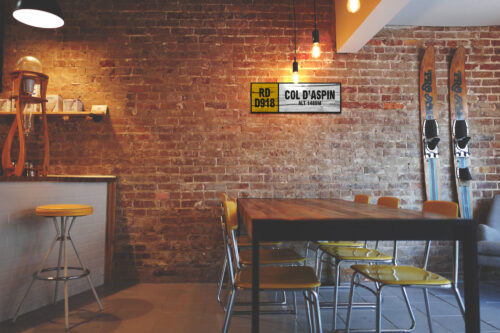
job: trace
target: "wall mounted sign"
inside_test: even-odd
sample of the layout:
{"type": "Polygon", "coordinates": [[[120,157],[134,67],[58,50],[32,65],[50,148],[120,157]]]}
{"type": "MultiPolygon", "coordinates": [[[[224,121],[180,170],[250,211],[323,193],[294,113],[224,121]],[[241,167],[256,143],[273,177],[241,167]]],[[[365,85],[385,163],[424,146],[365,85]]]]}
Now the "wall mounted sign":
{"type": "Polygon", "coordinates": [[[341,113],[341,83],[301,83],[297,84],[291,83],[251,83],[251,113],[341,113]]]}

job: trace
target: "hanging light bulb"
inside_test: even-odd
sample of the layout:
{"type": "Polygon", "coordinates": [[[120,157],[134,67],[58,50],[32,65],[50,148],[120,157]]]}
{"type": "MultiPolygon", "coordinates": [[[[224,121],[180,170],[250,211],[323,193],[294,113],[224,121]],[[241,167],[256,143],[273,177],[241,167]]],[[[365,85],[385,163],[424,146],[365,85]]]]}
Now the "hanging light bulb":
{"type": "Polygon", "coordinates": [[[313,58],[317,58],[320,56],[319,37],[319,32],[316,28],[312,33],[313,37],[313,43],[312,54],[313,58]]]}
{"type": "Polygon", "coordinates": [[[295,58],[294,57],[293,66],[293,80],[294,84],[298,84],[299,82],[298,64],[295,58]]]}
{"type": "Polygon", "coordinates": [[[360,0],[347,0],[347,8],[348,12],[352,13],[356,13],[360,8],[360,0]]]}

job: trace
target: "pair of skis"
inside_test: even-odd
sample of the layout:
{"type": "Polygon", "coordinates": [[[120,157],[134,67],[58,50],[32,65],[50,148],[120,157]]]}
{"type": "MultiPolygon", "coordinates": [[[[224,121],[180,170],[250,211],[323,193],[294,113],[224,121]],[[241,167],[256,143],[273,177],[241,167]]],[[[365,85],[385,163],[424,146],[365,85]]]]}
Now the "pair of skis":
{"type": "MultiPolygon", "coordinates": [[[[452,146],[454,158],[455,177],[461,218],[472,219],[472,208],[470,182],[472,178],[469,170],[470,160],[469,142],[470,138],[466,119],[468,114],[465,78],[465,50],[461,47],[456,51],[451,64],[449,80],[450,110],[450,119],[452,131],[452,146]]],[[[436,108],[437,97],[436,84],[434,47],[430,46],[425,50],[420,69],[420,110],[422,129],[423,155],[427,200],[439,200],[440,192],[439,133],[439,129],[437,121],[438,115],[436,108]]]]}

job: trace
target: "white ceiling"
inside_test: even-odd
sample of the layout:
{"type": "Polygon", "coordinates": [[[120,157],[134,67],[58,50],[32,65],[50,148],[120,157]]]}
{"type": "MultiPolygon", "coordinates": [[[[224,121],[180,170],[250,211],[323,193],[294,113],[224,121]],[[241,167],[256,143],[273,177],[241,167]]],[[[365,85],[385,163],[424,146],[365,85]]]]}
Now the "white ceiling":
{"type": "Polygon", "coordinates": [[[392,25],[427,26],[477,26],[500,25],[500,0],[412,0],[387,24],[392,25]]]}

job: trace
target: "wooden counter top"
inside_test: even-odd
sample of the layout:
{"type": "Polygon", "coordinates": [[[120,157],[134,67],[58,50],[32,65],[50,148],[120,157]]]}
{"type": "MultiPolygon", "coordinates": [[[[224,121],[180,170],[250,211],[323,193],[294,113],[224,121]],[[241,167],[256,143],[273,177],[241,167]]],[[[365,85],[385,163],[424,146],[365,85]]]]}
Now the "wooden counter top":
{"type": "Polygon", "coordinates": [[[31,182],[29,181],[41,182],[45,181],[50,182],[115,182],[118,177],[111,175],[49,175],[46,177],[29,177],[25,176],[17,177],[0,176],[0,182],[31,182]]]}

